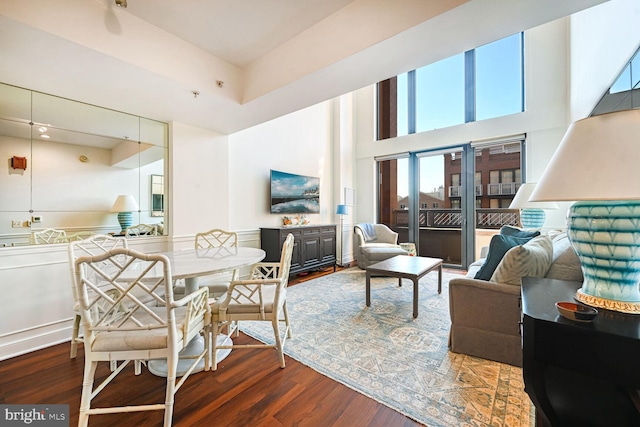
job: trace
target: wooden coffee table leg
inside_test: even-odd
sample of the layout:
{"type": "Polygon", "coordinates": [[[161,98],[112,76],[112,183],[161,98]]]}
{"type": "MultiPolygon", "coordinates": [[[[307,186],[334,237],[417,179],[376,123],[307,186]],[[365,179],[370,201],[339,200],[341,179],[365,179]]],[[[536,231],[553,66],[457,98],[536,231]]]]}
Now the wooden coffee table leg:
{"type": "Polygon", "coordinates": [[[438,268],[438,294],[441,294],[442,286],[442,277],[443,271],[442,264],[440,264],[438,268]]]}
{"type": "Polygon", "coordinates": [[[370,272],[367,271],[366,274],[366,305],[368,308],[371,304],[370,299],[370,292],[371,294],[370,287],[370,280],[371,276],[370,272]]]}
{"type": "Polygon", "coordinates": [[[418,291],[418,284],[419,280],[417,278],[413,278],[412,280],[414,285],[413,296],[413,318],[417,318],[418,316],[418,298],[419,300],[418,291]]]}

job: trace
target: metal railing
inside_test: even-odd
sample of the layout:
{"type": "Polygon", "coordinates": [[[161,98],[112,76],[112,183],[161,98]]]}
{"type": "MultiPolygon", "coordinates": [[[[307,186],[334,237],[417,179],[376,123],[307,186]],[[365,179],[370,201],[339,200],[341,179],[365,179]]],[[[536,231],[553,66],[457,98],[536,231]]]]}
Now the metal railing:
{"type": "MultiPolygon", "coordinates": [[[[519,211],[515,209],[502,209],[480,208],[476,210],[475,220],[476,228],[481,229],[498,229],[505,225],[517,226],[519,223],[519,211]]],[[[462,214],[461,209],[420,209],[419,214],[419,226],[429,228],[462,228],[462,214]]],[[[408,226],[408,210],[394,210],[394,226],[408,226]]]]}
{"type": "MultiPolygon", "coordinates": [[[[462,187],[460,186],[449,186],[448,189],[448,196],[451,197],[461,197],[462,195],[462,187]]],[[[475,185],[475,197],[479,197],[483,195],[483,186],[481,185],[475,185]]]]}
{"type": "Polygon", "coordinates": [[[509,183],[493,183],[487,184],[487,193],[489,196],[506,195],[515,195],[517,191],[520,187],[522,183],[516,182],[511,182],[509,183]]]}

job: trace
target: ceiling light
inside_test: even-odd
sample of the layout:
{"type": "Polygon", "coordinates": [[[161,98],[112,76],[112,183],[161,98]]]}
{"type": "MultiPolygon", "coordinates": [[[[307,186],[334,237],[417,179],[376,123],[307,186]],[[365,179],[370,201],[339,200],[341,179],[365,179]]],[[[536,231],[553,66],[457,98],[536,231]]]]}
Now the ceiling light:
{"type": "Polygon", "coordinates": [[[115,0],[115,4],[120,7],[126,8],[127,6],[127,0],[115,0]]]}

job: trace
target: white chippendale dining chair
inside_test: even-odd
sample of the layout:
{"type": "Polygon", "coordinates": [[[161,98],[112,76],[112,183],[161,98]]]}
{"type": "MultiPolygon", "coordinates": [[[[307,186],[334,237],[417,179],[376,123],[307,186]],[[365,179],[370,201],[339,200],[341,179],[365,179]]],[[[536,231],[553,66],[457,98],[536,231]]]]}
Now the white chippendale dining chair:
{"type": "MultiPolygon", "coordinates": [[[[85,363],[82,393],[79,414],[79,426],[86,426],[90,415],[125,412],[164,410],[164,427],[171,426],[175,395],[203,357],[208,370],[210,308],[208,304],[208,288],[202,288],[176,301],[173,297],[171,265],[168,258],[161,254],[144,254],[131,249],[115,248],[101,255],[80,257],[76,261],[76,285],[80,303],[84,333],[85,363]],[[107,407],[92,407],[92,401],[124,368],[132,360],[149,360],[154,359],[167,360],[167,377],[165,399],[160,403],[107,407]],[[178,381],[176,372],[180,353],[193,338],[204,333],[205,347],[198,353],[188,357],[192,362],[178,381]],[[94,379],[98,363],[102,361],[108,362],[114,360],[120,361],[116,369],[95,388],[94,379]],[[142,293],[151,296],[156,302],[155,306],[143,302],[137,297],[142,293]],[[110,287],[105,287],[104,281],[109,283],[110,287]]],[[[136,387],[132,386],[127,389],[132,393],[136,391],[136,387]]],[[[138,401],[139,395],[130,399],[138,401]]]]}
{"type": "MultiPolygon", "coordinates": [[[[238,245],[238,237],[237,233],[218,229],[213,229],[208,231],[196,234],[195,239],[195,249],[219,248],[219,254],[222,258],[227,253],[234,256],[234,250],[238,245]]],[[[239,278],[239,270],[235,268],[232,272],[215,274],[210,276],[205,276],[198,279],[198,286],[208,286],[210,297],[218,297],[227,291],[230,283],[239,278]]]]}
{"type": "Polygon", "coordinates": [[[294,241],[294,236],[290,233],[285,240],[282,250],[280,262],[263,262],[254,264],[250,279],[232,281],[227,292],[211,305],[211,317],[212,369],[217,370],[217,350],[222,349],[249,348],[274,348],[278,352],[281,368],[285,368],[285,362],[283,349],[286,339],[291,337],[291,330],[286,302],[286,295],[294,241]],[[231,336],[234,330],[238,333],[238,327],[237,322],[242,320],[263,321],[271,322],[274,332],[275,344],[250,344],[246,345],[222,344],[217,343],[217,338],[226,327],[228,337],[231,336]],[[280,325],[284,321],[284,328],[281,332],[280,325]]]}
{"type": "Polygon", "coordinates": [[[62,243],[66,243],[67,241],[66,231],[49,228],[41,231],[36,231],[32,232],[31,237],[31,244],[43,244],[62,243]]]}
{"type": "Polygon", "coordinates": [[[75,261],[79,256],[92,256],[102,254],[114,248],[128,248],[128,241],[124,238],[116,238],[112,236],[97,234],[83,240],[71,241],[68,246],[68,256],[71,275],[71,279],[74,301],[74,312],[76,313],[73,326],[71,341],[70,357],[74,359],[77,355],[77,349],[78,343],[82,342],[82,338],[79,337],[79,332],[81,320],[80,307],[75,282],[76,278],[75,261]]]}
{"type": "Polygon", "coordinates": [[[154,224],[136,224],[138,225],[131,226],[125,229],[124,235],[127,237],[150,236],[158,236],[158,226],[154,224]]]}

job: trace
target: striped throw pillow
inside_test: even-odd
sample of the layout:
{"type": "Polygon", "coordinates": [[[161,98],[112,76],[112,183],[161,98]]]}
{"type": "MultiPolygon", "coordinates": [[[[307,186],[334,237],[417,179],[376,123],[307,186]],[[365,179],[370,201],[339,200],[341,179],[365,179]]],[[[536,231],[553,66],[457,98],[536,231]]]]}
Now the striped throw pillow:
{"type": "Polygon", "coordinates": [[[540,236],[534,238],[523,245],[511,248],[504,256],[492,275],[490,280],[494,282],[513,285],[520,286],[522,277],[544,277],[551,266],[553,255],[553,244],[551,239],[547,236],[540,236]]]}

